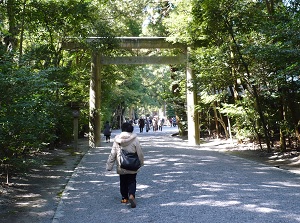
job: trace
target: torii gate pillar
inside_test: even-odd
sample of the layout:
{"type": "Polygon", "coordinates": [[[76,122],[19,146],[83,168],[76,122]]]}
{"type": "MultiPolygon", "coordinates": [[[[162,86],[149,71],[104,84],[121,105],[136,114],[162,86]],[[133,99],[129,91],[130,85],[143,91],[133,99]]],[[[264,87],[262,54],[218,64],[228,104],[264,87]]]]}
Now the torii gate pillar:
{"type": "Polygon", "coordinates": [[[187,88],[186,92],[187,106],[187,111],[188,131],[188,141],[190,145],[199,145],[200,143],[200,138],[199,121],[199,117],[198,113],[195,108],[197,104],[197,94],[196,87],[194,83],[195,76],[190,66],[189,67],[189,62],[188,58],[189,56],[189,49],[187,49],[187,61],[186,76],[187,88]]]}
{"type": "Polygon", "coordinates": [[[92,54],[91,68],[90,89],[89,96],[90,94],[89,107],[90,105],[89,122],[89,129],[90,127],[89,136],[89,146],[93,148],[101,145],[101,128],[100,121],[101,123],[100,113],[101,99],[100,101],[101,95],[101,68],[100,57],[99,53],[94,51],[92,54]]]}

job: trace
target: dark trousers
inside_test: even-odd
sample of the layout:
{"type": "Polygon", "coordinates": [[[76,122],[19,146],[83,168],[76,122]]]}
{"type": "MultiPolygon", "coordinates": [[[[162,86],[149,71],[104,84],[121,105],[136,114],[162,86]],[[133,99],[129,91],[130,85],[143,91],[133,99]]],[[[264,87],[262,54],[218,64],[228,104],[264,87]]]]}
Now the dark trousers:
{"type": "Polygon", "coordinates": [[[120,175],[120,190],[122,197],[122,199],[128,199],[129,197],[129,195],[133,195],[135,198],[136,186],[136,175],[138,174],[126,174],[124,175],[120,175]]]}

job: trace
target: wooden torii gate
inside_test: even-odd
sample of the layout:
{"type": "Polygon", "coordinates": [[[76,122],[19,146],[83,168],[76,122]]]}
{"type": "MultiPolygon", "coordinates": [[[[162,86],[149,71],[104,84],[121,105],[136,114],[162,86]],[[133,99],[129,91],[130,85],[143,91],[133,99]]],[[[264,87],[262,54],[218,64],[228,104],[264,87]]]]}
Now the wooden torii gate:
{"type": "MultiPolygon", "coordinates": [[[[101,103],[100,99],[101,93],[101,69],[103,65],[116,64],[133,64],[137,65],[150,64],[181,64],[186,63],[187,95],[187,104],[188,138],[189,144],[194,145],[199,145],[200,138],[199,137],[199,133],[198,112],[196,112],[195,107],[197,103],[197,94],[193,86],[194,75],[188,63],[189,49],[186,45],[177,43],[174,44],[167,42],[165,37],[117,37],[116,39],[120,42],[116,49],[125,49],[129,50],[134,49],[173,49],[177,48],[182,49],[183,54],[176,56],[138,56],[116,57],[107,57],[97,50],[93,50],[92,54],[90,88],[90,99],[89,103],[90,109],[90,122],[89,146],[94,148],[101,145],[101,122],[100,113],[101,103]]],[[[106,39],[99,37],[91,37],[87,39],[87,43],[100,43],[106,39]]],[[[81,48],[78,45],[71,42],[65,42],[63,48],[68,49],[81,48]]]]}

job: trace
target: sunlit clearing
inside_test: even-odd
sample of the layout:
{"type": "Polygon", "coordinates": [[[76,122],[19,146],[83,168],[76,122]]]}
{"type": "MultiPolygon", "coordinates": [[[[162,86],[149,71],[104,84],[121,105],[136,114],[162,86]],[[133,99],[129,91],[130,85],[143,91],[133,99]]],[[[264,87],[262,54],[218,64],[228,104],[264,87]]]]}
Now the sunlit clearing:
{"type": "Polygon", "coordinates": [[[253,173],[257,174],[267,174],[267,172],[263,172],[260,171],[256,172],[253,173]]]}
{"type": "Polygon", "coordinates": [[[204,190],[211,191],[221,191],[225,189],[225,187],[231,186],[230,187],[234,185],[228,184],[222,184],[214,182],[206,182],[208,183],[192,184],[192,185],[196,187],[199,187],[204,190]]]}
{"type": "Polygon", "coordinates": [[[270,184],[279,185],[287,187],[300,187],[300,184],[296,184],[289,182],[267,182],[270,184]]]}
{"type": "Polygon", "coordinates": [[[223,207],[234,206],[240,204],[240,202],[238,201],[233,200],[231,201],[223,201],[205,200],[200,200],[202,201],[197,201],[179,202],[181,203],[176,202],[172,202],[165,204],[160,205],[163,206],[198,206],[202,205],[218,207],[223,207]]]}
{"type": "Polygon", "coordinates": [[[141,190],[149,188],[149,186],[147,185],[138,184],[137,186],[138,187],[136,188],[141,190]]]}
{"type": "Polygon", "coordinates": [[[27,202],[20,202],[16,203],[16,206],[21,207],[37,207],[35,208],[43,207],[47,201],[48,200],[40,199],[38,200],[27,202]]]}
{"type": "Polygon", "coordinates": [[[151,198],[156,196],[157,195],[153,193],[149,193],[147,194],[143,194],[142,193],[141,198],[145,198],[143,199],[147,198],[151,198]]]}
{"type": "Polygon", "coordinates": [[[113,177],[120,176],[116,173],[113,173],[109,172],[110,173],[106,173],[105,176],[109,177],[113,177]]]}
{"type": "Polygon", "coordinates": [[[104,181],[88,181],[91,183],[104,183],[104,181]]]}
{"type": "Polygon", "coordinates": [[[183,166],[187,164],[184,163],[174,163],[174,166],[181,166],[179,165],[183,166]]]}
{"type": "Polygon", "coordinates": [[[256,205],[252,204],[252,205],[250,204],[248,205],[244,205],[244,209],[248,211],[254,212],[267,213],[280,212],[280,211],[275,209],[264,207],[259,207],[256,205]]]}
{"type": "Polygon", "coordinates": [[[40,197],[41,195],[40,194],[36,194],[30,193],[31,194],[19,195],[15,196],[18,197],[27,198],[30,197],[40,197]]]}

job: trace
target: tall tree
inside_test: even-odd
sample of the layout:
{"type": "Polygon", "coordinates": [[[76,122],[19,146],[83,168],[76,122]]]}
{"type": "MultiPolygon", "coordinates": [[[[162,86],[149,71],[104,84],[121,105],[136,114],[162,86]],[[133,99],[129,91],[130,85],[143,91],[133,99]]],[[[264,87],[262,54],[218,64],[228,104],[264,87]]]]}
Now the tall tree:
{"type": "MultiPolygon", "coordinates": [[[[297,80],[289,76],[286,69],[298,66],[291,60],[287,60],[293,54],[295,58],[299,57],[291,49],[297,49],[296,45],[292,44],[293,34],[288,38],[284,34],[293,33],[293,28],[285,25],[297,21],[298,14],[295,10],[297,6],[294,1],[289,2],[275,1],[250,1],[244,0],[234,1],[230,0],[214,1],[207,0],[201,1],[181,1],[175,2],[176,8],[171,14],[169,20],[165,19],[165,25],[169,31],[170,37],[178,41],[185,41],[194,45],[201,44],[199,48],[193,52],[194,69],[198,73],[200,92],[204,89],[211,95],[217,89],[218,94],[223,91],[223,102],[241,104],[236,100],[247,100],[252,103],[243,103],[243,106],[253,104],[245,110],[254,107],[259,119],[252,116],[258,139],[262,133],[269,152],[271,148],[271,137],[270,133],[276,131],[276,121],[283,119],[282,123],[288,123],[285,114],[292,109],[283,103],[286,99],[287,92],[283,86],[288,86],[291,80],[297,80]],[[275,91],[281,94],[281,116],[276,115],[275,120],[271,114],[278,110],[270,103],[275,91]],[[187,13],[181,13],[185,10],[192,10],[192,17],[187,13]],[[176,18],[183,18],[177,23],[172,23],[176,18]],[[293,14],[289,14],[289,10],[293,10],[293,14]],[[278,27],[286,27],[285,31],[278,27]],[[235,101],[230,100],[230,94],[235,101]],[[282,37],[273,38],[278,35],[282,37]]],[[[283,132],[287,132],[285,124],[285,128],[283,132]]],[[[282,143],[286,140],[282,139],[282,143]]]]}

